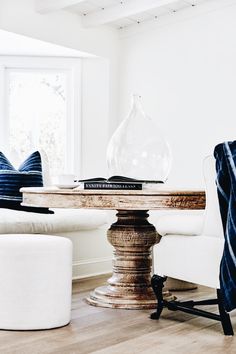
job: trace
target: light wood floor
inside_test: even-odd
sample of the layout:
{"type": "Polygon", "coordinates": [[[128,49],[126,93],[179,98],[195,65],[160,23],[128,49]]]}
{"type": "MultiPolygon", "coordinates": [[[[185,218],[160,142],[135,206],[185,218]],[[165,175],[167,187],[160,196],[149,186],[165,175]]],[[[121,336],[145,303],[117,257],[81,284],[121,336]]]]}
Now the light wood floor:
{"type": "MultiPolygon", "coordinates": [[[[87,305],[83,300],[91,289],[104,283],[106,276],[74,283],[73,290],[72,320],[70,325],[59,329],[43,331],[23,332],[0,331],[0,354],[39,354],[43,353],[66,354],[83,354],[87,353],[106,354],[137,354],[141,353],[150,354],[223,354],[236,353],[236,337],[225,337],[222,333],[220,324],[214,321],[202,318],[198,318],[183,313],[164,310],[161,320],[157,321],[149,319],[150,310],[118,310],[98,308],[87,305]]],[[[213,291],[202,287],[197,290],[177,293],[178,298],[192,298],[211,297],[213,291]]],[[[232,322],[236,333],[236,314],[231,314],[232,322]]]]}

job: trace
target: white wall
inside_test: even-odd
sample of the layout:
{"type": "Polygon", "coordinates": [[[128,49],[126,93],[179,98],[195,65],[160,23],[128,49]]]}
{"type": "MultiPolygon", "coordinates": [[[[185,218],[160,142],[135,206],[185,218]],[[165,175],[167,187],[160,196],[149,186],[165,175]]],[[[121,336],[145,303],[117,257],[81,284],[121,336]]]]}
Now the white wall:
{"type": "Polygon", "coordinates": [[[89,178],[99,176],[105,176],[107,171],[106,160],[106,150],[109,134],[109,97],[110,93],[109,76],[109,63],[107,59],[99,58],[95,60],[91,59],[83,60],[82,67],[82,108],[83,116],[88,118],[82,120],[82,171],[83,175],[80,177],[89,178]]]}
{"type": "Polygon", "coordinates": [[[121,108],[123,117],[127,112],[129,107],[129,99],[132,92],[139,92],[143,97],[143,102],[146,112],[156,120],[170,143],[173,151],[173,165],[169,180],[170,185],[202,187],[201,167],[203,156],[212,153],[215,144],[225,140],[236,139],[236,106],[235,102],[236,86],[236,2],[225,0],[220,2],[216,0],[208,4],[177,13],[168,19],[159,20],[159,25],[145,26],[137,33],[128,31],[122,41],[123,64],[121,75],[121,108]],[[218,3],[218,9],[213,6],[218,3]]]}

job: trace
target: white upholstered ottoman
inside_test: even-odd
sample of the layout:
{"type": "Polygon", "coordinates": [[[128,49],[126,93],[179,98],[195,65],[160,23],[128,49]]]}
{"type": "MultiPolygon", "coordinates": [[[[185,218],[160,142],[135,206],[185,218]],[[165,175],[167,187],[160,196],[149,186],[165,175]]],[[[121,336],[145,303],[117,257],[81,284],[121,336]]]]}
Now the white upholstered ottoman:
{"type": "Polygon", "coordinates": [[[54,236],[40,235],[11,235],[7,234],[0,236],[0,329],[19,330],[25,330],[48,329],[63,326],[70,322],[71,299],[72,277],[72,242],[66,238],[54,236]]]}

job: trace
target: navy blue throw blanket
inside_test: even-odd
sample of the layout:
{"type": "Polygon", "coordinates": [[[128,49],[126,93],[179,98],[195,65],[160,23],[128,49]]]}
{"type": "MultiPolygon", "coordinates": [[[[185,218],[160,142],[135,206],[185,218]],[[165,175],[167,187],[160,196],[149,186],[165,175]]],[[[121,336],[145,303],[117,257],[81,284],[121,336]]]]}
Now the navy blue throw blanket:
{"type": "Polygon", "coordinates": [[[225,239],[224,249],[220,267],[220,283],[225,309],[229,312],[236,308],[236,141],[231,142],[226,142],[215,146],[214,155],[216,159],[217,185],[218,195],[221,215],[225,239]]]}

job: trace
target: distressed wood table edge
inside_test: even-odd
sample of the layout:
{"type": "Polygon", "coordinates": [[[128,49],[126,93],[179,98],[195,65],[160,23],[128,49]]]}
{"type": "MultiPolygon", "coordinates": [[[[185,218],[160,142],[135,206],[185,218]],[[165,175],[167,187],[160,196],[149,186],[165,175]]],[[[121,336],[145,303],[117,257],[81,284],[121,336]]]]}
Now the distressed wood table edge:
{"type": "Polygon", "coordinates": [[[192,209],[199,210],[205,208],[205,192],[200,190],[174,190],[166,189],[133,191],[93,190],[74,190],[59,189],[54,187],[46,188],[39,187],[37,188],[22,188],[21,191],[23,194],[23,201],[22,205],[27,206],[31,206],[69,208],[107,209],[128,210],[148,210],[171,209],[192,209]]]}

